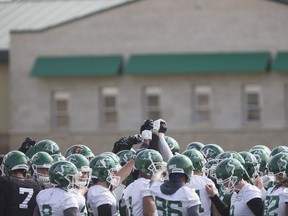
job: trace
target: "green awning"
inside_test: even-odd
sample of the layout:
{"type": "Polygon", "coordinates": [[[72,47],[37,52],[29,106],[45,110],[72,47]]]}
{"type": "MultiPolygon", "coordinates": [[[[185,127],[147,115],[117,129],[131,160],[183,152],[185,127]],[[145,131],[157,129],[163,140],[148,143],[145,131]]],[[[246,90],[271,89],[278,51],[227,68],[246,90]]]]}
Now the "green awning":
{"type": "Polygon", "coordinates": [[[285,3],[288,4],[288,0],[274,0],[272,1],[276,1],[281,3],[285,3]]]}
{"type": "Polygon", "coordinates": [[[270,57],[270,52],[242,52],[240,53],[204,53],[182,54],[162,54],[140,55],[132,55],[129,60],[128,64],[125,70],[126,74],[138,75],[157,74],[202,74],[225,73],[261,73],[267,71],[270,57]]]}
{"type": "Polygon", "coordinates": [[[272,70],[273,72],[288,73],[288,52],[278,52],[274,61],[272,65],[272,70]]]}
{"type": "Polygon", "coordinates": [[[41,57],[37,58],[36,62],[35,62],[30,74],[31,76],[40,77],[80,77],[87,76],[85,77],[92,76],[108,76],[117,74],[120,70],[122,61],[122,56],[118,55],[113,55],[109,56],[67,56],[63,57],[59,56],[55,57],[41,57]]]}

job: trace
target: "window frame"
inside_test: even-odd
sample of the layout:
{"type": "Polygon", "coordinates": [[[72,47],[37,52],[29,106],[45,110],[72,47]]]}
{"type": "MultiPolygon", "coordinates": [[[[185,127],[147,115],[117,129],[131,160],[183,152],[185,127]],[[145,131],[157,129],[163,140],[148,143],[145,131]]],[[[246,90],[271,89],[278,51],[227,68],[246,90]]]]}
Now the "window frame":
{"type": "Polygon", "coordinates": [[[145,86],[143,91],[144,105],[144,118],[147,119],[152,119],[157,120],[155,119],[160,119],[162,114],[161,107],[161,103],[162,91],[161,87],[155,86],[145,86]],[[154,106],[155,105],[149,105],[149,97],[157,97],[156,101],[157,99],[158,104],[154,106]],[[158,113],[159,114],[156,114],[154,113],[158,113]]]}
{"type": "Polygon", "coordinates": [[[118,108],[119,88],[115,86],[102,86],[100,90],[100,102],[101,106],[100,110],[101,122],[105,124],[106,125],[116,125],[119,119],[118,108]],[[107,106],[106,99],[108,99],[108,97],[112,97],[114,101],[113,104],[114,102],[113,106],[107,106]],[[109,121],[110,117],[107,116],[110,114],[115,116],[110,119],[114,119],[113,121],[109,121]]]}
{"type": "Polygon", "coordinates": [[[245,84],[243,88],[243,104],[244,118],[244,122],[247,123],[252,123],[250,124],[260,123],[262,120],[263,102],[263,90],[261,85],[259,84],[245,84]],[[251,104],[249,106],[248,101],[248,97],[249,93],[250,95],[255,94],[257,95],[257,102],[259,102],[255,105],[251,104]],[[258,111],[258,119],[249,119],[249,111],[258,111]]]}
{"type": "Polygon", "coordinates": [[[200,123],[209,122],[212,120],[213,100],[213,93],[211,85],[207,84],[195,84],[197,85],[193,85],[193,94],[192,101],[193,113],[192,118],[194,123],[195,122],[200,123]],[[199,104],[199,102],[198,97],[202,95],[208,96],[207,97],[207,103],[208,104],[204,105],[199,104]],[[202,112],[208,112],[207,117],[206,119],[200,116],[203,116],[199,113],[202,112]]]}
{"type": "Polygon", "coordinates": [[[52,116],[51,121],[51,125],[52,129],[63,130],[67,130],[70,128],[71,118],[70,111],[71,95],[69,91],[63,90],[53,90],[51,96],[52,100],[52,104],[51,115],[52,116]],[[63,111],[58,109],[58,101],[65,101],[66,105],[66,110],[63,111]],[[66,117],[67,119],[67,125],[64,126],[58,123],[59,121],[58,117],[66,117]]]}

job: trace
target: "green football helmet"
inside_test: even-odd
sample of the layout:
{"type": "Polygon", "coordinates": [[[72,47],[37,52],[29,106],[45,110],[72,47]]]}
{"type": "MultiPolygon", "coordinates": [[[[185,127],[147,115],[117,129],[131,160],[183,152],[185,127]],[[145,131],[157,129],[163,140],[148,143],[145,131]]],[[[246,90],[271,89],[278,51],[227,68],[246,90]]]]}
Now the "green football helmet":
{"type": "Polygon", "coordinates": [[[64,154],[66,158],[71,155],[74,154],[81,154],[86,157],[89,161],[94,157],[94,155],[90,148],[89,147],[85,145],[77,144],[78,145],[74,145],[70,147],[66,150],[65,154],[64,154]]]}
{"type": "Polygon", "coordinates": [[[270,148],[264,145],[256,145],[254,146],[248,151],[256,149],[261,149],[265,151],[269,156],[271,152],[270,148]]]}
{"type": "Polygon", "coordinates": [[[278,146],[274,148],[273,148],[270,154],[270,157],[272,157],[277,154],[281,152],[285,152],[288,153],[288,147],[286,146],[278,146]]]}
{"type": "Polygon", "coordinates": [[[196,149],[187,149],[189,150],[185,150],[182,154],[187,156],[191,161],[193,165],[193,171],[200,172],[200,173],[204,173],[205,171],[204,166],[205,168],[206,160],[200,151],[196,149]]]}
{"type": "Polygon", "coordinates": [[[33,155],[41,151],[46,152],[51,155],[54,154],[61,154],[60,151],[59,147],[57,143],[51,140],[42,140],[38,142],[34,145],[35,146],[30,147],[26,153],[26,155],[30,158],[32,158],[33,155]]]}
{"type": "Polygon", "coordinates": [[[44,168],[48,170],[51,166],[53,162],[53,158],[46,152],[42,152],[40,151],[33,155],[30,161],[30,174],[36,179],[44,183],[44,184],[48,184],[49,182],[49,176],[48,174],[46,175],[37,169],[39,169],[44,168]]]}
{"type": "Polygon", "coordinates": [[[218,160],[218,163],[223,160],[228,158],[232,158],[237,159],[243,166],[245,163],[245,162],[243,158],[238,152],[234,151],[226,151],[222,153],[218,155],[217,155],[215,159],[218,160]]]}
{"type": "Polygon", "coordinates": [[[67,160],[66,159],[63,155],[59,154],[52,154],[51,157],[53,158],[53,162],[52,163],[59,161],[67,160]]]}
{"type": "Polygon", "coordinates": [[[79,172],[81,172],[81,176],[82,175],[75,183],[75,184],[78,188],[82,188],[88,186],[91,176],[91,172],[92,172],[91,168],[89,166],[89,161],[84,155],[80,154],[73,154],[69,156],[68,156],[66,160],[72,162],[76,167],[79,172]]]}
{"type": "Polygon", "coordinates": [[[145,149],[137,154],[135,161],[135,168],[145,175],[147,176],[151,176],[157,172],[157,170],[161,169],[163,164],[163,160],[162,156],[158,151],[151,149],[145,149]]]}
{"type": "Polygon", "coordinates": [[[186,148],[186,150],[193,149],[195,149],[199,151],[205,146],[204,144],[200,142],[195,141],[190,143],[189,143],[186,148]]]}
{"type": "Polygon", "coordinates": [[[180,149],[180,147],[177,141],[173,138],[169,136],[164,136],[165,139],[173,155],[176,155],[174,154],[179,153],[180,149]]]}
{"type": "Polygon", "coordinates": [[[115,153],[111,152],[104,152],[99,155],[105,155],[111,157],[116,164],[116,167],[118,171],[122,166],[120,164],[120,159],[115,153]]]}
{"type": "Polygon", "coordinates": [[[28,160],[29,160],[26,155],[22,152],[16,150],[12,150],[14,151],[11,151],[5,155],[2,161],[1,169],[2,171],[2,175],[5,174],[6,176],[10,176],[12,171],[17,170],[23,170],[26,172],[27,172],[29,168],[28,165],[28,160]]]}
{"type": "Polygon", "coordinates": [[[244,167],[246,169],[248,176],[246,177],[253,179],[254,179],[258,176],[259,170],[259,165],[257,160],[255,156],[251,153],[247,151],[242,151],[238,153],[241,155],[245,162],[244,167]]]}
{"type": "Polygon", "coordinates": [[[91,178],[96,179],[100,181],[105,181],[109,183],[114,186],[118,186],[120,182],[120,177],[114,175],[118,170],[116,162],[110,156],[103,154],[105,155],[99,154],[101,155],[96,156],[90,161],[89,165],[92,170],[91,177],[91,178]]]}
{"type": "Polygon", "coordinates": [[[193,165],[191,160],[185,155],[182,155],[178,154],[180,155],[175,155],[168,160],[167,164],[167,168],[169,176],[174,173],[178,173],[185,174],[186,178],[186,182],[189,182],[193,171],[193,165]]]}
{"type": "Polygon", "coordinates": [[[76,166],[72,163],[69,161],[59,161],[52,164],[49,170],[49,175],[50,183],[54,185],[58,186],[66,190],[73,188],[75,183],[80,176],[80,174],[77,170],[76,166]]]}
{"type": "Polygon", "coordinates": [[[121,150],[123,151],[119,151],[116,155],[119,157],[120,163],[120,165],[123,166],[130,160],[136,156],[136,155],[135,151],[131,150],[121,150]]]}
{"type": "Polygon", "coordinates": [[[279,153],[275,155],[269,160],[268,167],[269,174],[274,175],[280,174],[282,173],[284,178],[287,178],[288,174],[288,153],[284,152],[283,153],[279,153]]]}
{"type": "Polygon", "coordinates": [[[217,166],[216,169],[216,176],[217,182],[221,187],[222,191],[226,194],[230,193],[235,189],[235,185],[239,184],[242,179],[245,172],[245,169],[241,163],[236,159],[232,158],[222,160],[217,166]]]}
{"type": "Polygon", "coordinates": [[[224,150],[219,145],[215,144],[207,144],[200,150],[201,152],[204,156],[207,161],[211,160],[216,158],[216,156],[224,152],[224,150]]]}
{"type": "Polygon", "coordinates": [[[269,156],[265,150],[261,149],[253,149],[248,151],[253,154],[256,158],[258,162],[259,166],[259,174],[260,176],[264,176],[266,174],[267,170],[268,163],[269,157],[269,156]]]}

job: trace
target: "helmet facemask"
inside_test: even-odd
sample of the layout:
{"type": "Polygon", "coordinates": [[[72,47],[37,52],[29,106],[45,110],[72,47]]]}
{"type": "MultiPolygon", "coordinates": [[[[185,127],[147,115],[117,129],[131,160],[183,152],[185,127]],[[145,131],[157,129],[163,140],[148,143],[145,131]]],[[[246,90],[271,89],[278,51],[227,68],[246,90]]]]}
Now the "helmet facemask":
{"type": "Polygon", "coordinates": [[[205,172],[207,176],[212,178],[215,179],[216,179],[216,168],[217,164],[212,164],[210,168],[204,168],[205,170],[205,172]]]}
{"type": "Polygon", "coordinates": [[[207,149],[203,151],[203,154],[206,160],[209,161],[213,159],[214,159],[213,156],[215,154],[214,150],[207,148],[207,149]]]}
{"type": "Polygon", "coordinates": [[[224,180],[221,179],[217,179],[217,184],[221,185],[221,190],[222,190],[224,194],[231,194],[235,189],[235,185],[237,184],[238,178],[237,176],[230,176],[230,177],[224,180]]]}
{"type": "Polygon", "coordinates": [[[64,178],[67,180],[68,184],[66,187],[63,188],[68,190],[74,188],[75,188],[75,187],[77,180],[78,179],[79,179],[82,174],[80,173],[82,172],[77,172],[76,174],[72,175],[71,174],[67,174],[64,178]]]}
{"type": "Polygon", "coordinates": [[[151,163],[148,168],[148,169],[152,174],[150,175],[154,175],[157,171],[161,170],[166,166],[161,162],[153,162],[151,159],[151,163]]]}
{"type": "Polygon", "coordinates": [[[115,175],[117,171],[117,169],[113,168],[109,170],[108,171],[109,175],[107,176],[106,181],[110,183],[112,186],[116,187],[120,184],[120,180],[121,180],[120,176],[117,176],[115,175]]]}
{"type": "Polygon", "coordinates": [[[31,165],[33,172],[33,177],[38,180],[42,182],[45,186],[45,184],[49,184],[50,182],[49,178],[48,169],[52,166],[49,164],[39,165],[33,164],[31,165]],[[47,169],[47,172],[44,174],[41,169],[47,169]]]}
{"type": "Polygon", "coordinates": [[[82,166],[79,172],[80,175],[75,179],[75,186],[80,189],[88,186],[89,183],[91,178],[91,172],[92,172],[89,166],[82,166]]]}

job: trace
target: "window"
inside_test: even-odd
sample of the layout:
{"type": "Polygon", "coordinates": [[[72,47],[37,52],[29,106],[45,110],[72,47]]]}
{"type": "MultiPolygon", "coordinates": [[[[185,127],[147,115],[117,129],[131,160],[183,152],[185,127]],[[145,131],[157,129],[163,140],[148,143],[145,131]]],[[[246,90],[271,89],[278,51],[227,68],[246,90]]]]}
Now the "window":
{"type": "Polygon", "coordinates": [[[116,123],[118,119],[117,112],[117,102],[118,92],[118,88],[114,87],[103,87],[101,92],[102,106],[102,112],[103,122],[106,123],[116,123]]]}
{"type": "Polygon", "coordinates": [[[261,87],[258,85],[246,85],[244,88],[244,100],[245,120],[248,122],[259,122],[261,119],[261,103],[262,105],[261,96],[261,92],[262,94],[261,87]]]}
{"type": "Polygon", "coordinates": [[[146,87],[145,90],[145,112],[145,118],[147,119],[151,119],[155,120],[159,119],[161,115],[160,108],[160,103],[161,89],[158,87],[146,87]]]}
{"type": "Polygon", "coordinates": [[[69,127],[70,120],[69,113],[69,105],[70,95],[68,92],[62,91],[55,91],[54,93],[53,91],[52,101],[53,99],[52,106],[52,127],[54,128],[61,129],[65,129],[69,127]]]}
{"type": "Polygon", "coordinates": [[[194,120],[198,122],[203,122],[211,120],[212,100],[212,90],[210,86],[206,85],[196,85],[194,88],[194,98],[193,102],[194,108],[194,120]]]}

